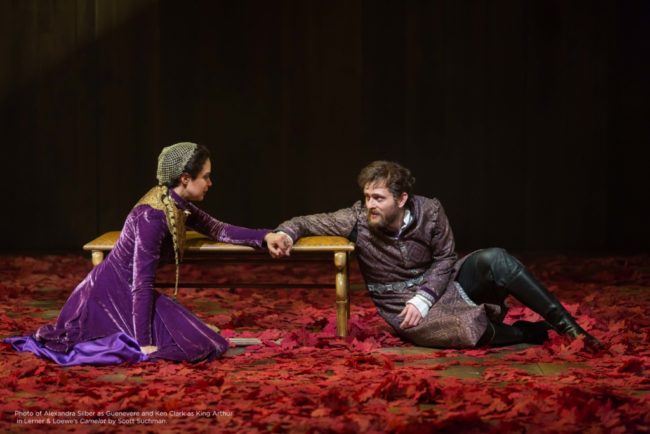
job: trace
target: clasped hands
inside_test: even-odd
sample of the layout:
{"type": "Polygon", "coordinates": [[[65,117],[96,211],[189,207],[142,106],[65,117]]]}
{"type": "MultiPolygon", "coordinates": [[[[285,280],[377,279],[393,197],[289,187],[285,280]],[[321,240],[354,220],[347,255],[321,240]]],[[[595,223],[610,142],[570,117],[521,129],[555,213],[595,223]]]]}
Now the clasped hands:
{"type": "Polygon", "coordinates": [[[293,246],[293,242],[292,238],[285,233],[281,232],[273,232],[267,234],[264,239],[266,242],[270,255],[274,258],[280,258],[286,256],[290,256],[290,251],[293,246]]]}

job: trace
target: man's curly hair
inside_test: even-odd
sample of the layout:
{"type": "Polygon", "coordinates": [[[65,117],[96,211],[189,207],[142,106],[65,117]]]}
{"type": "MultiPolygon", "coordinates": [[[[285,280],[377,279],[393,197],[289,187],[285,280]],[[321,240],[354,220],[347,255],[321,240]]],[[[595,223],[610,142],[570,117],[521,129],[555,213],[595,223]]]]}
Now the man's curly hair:
{"type": "Polygon", "coordinates": [[[410,170],[395,162],[379,160],[372,162],[362,169],[359,174],[357,180],[359,186],[363,190],[366,185],[375,183],[384,184],[396,199],[403,191],[410,196],[415,180],[410,171],[410,170]]]}

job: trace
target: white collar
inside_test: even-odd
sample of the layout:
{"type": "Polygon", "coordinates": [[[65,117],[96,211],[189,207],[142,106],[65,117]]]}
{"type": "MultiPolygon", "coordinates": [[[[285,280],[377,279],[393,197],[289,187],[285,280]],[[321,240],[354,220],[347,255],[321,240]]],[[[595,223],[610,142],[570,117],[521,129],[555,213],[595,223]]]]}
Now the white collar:
{"type": "Polygon", "coordinates": [[[413,216],[408,208],[405,209],[405,210],[402,224],[397,234],[398,238],[404,230],[410,225],[413,220],[413,216]]]}

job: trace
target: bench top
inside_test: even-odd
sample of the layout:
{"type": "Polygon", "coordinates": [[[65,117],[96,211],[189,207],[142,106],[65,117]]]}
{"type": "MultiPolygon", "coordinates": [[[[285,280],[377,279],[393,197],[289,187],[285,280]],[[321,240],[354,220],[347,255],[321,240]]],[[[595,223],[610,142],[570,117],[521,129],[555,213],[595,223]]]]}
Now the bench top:
{"type": "MultiPolygon", "coordinates": [[[[333,236],[311,236],[299,239],[293,246],[292,251],[301,252],[352,252],[354,249],[354,243],[343,237],[333,236]]],[[[193,231],[186,232],[185,252],[254,252],[259,250],[252,247],[216,242],[197,232],[193,231]]],[[[120,231],[112,231],[103,234],[83,246],[83,250],[110,251],[120,236],[120,231]]]]}

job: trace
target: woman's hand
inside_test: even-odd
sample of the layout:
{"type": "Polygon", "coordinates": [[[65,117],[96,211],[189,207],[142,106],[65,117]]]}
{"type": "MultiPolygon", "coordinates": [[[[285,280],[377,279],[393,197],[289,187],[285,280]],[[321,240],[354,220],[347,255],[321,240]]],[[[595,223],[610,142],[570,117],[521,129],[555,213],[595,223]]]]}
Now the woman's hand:
{"type": "Polygon", "coordinates": [[[140,348],[142,353],[146,354],[147,355],[152,353],[158,351],[158,347],[156,346],[143,346],[141,347],[140,348]]]}

